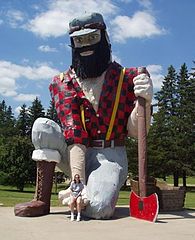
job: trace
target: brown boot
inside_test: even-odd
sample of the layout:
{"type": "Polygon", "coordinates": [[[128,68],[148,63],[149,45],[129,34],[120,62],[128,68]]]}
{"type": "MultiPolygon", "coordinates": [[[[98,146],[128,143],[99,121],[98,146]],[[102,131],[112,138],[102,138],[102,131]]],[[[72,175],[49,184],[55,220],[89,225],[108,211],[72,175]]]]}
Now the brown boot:
{"type": "Polygon", "coordinates": [[[16,216],[25,217],[33,217],[45,215],[49,214],[50,210],[50,203],[51,193],[53,181],[53,176],[55,168],[56,162],[38,161],[37,164],[37,170],[36,189],[34,199],[30,202],[23,203],[15,205],[14,212],[16,216]]]}

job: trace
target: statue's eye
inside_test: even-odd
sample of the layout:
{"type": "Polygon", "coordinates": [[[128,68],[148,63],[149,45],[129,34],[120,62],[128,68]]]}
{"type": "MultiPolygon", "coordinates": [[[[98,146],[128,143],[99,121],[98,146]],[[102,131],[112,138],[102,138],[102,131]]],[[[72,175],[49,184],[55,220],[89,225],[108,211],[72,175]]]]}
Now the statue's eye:
{"type": "Polygon", "coordinates": [[[96,34],[92,34],[94,35],[89,35],[89,39],[88,37],[89,40],[94,40],[98,38],[98,35],[96,34]]]}
{"type": "Polygon", "coordinates": [[[83,39],[81,37],[77,37],[74,39],[76,43],[82,43],[83,41],[83,39]]]}

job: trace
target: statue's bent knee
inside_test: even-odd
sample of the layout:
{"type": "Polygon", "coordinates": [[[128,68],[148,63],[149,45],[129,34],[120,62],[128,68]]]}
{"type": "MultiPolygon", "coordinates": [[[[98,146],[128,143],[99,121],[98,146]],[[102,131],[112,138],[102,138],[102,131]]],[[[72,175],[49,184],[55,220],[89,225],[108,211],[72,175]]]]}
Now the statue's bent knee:
{"type": "Polygon", "coordinates": [[[120,180],[121,176],[123,173],[122,167],[115,163],[107,161],[103,161],[102,163],[101,161],[101,166],[91,173],[88,179],[87,188],[87,193],[89,197],[90,201],[90,203],[87,207],[85,212],[86,216],[91,217],[97,219],[109,219],[114,213],[115,208],[117,201],[121,184],[120,180]]]}
{"type": "Polygon", "coordinates": [[[32,159],[36,161],[44,160],[49,162],[53,161],[57,163],[61,162],[61,156],[59,152],[59,150],[61,147],[62,143],[64,143],[63,135],[62,134],[61,129],[58,124],[51,120],[46,118],[37,118],[33,125],[32,132],[32,141],[35,148],[33,152],[32,159]]]}

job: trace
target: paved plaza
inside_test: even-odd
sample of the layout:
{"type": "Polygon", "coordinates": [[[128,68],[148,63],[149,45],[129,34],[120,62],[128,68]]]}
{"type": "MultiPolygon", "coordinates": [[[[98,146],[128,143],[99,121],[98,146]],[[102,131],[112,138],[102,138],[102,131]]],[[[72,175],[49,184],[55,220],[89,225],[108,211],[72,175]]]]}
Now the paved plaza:
{"type": "Polygon", "coordinates": [[[13,208],[9,207],[0,207],[0,233],[1,239],[6,240],[55,240],[76,240],[74,239],[83,240],[125,240],[171,240],[175,239],[178,240],[195,240],[195,210],[187,210],[179,212],[165,213],[160,213],[156,223],[153,223],[135,219],[128,216],[129,212],[128,206],[123,206],[121,207],[117,207],[113,218],[109,220],[98,220],[84,219],[80,222],[70,222],[70,213],[67,207],[59,207],[51,208],[51,214],[45,216],[33,218],[23,218],[14,216],[13,208]]]}

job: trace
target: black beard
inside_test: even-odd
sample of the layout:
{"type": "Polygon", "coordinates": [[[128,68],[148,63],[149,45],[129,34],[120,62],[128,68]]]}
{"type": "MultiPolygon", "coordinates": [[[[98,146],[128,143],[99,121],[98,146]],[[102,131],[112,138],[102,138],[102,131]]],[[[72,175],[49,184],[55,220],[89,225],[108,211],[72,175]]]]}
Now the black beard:
{"type": "MultiPolygon", "coordinates": [[[[73,67],[75,71],[77,76],[83,79],[90,78],[94,78],[99,76],[107,69],[110,62],[111,54],[111,48],[105,37],[105,32],[101,33],[101,41],[98,43],[90,46],[79,48],[72,47],[72,67],[73,67]],[[95,52],[91,55],[87,56],[81,56],[80,53],[86,51],[93,51],[95,52]]],[[[73,42],[72,40],[72,44],[73,46],[73,42]]]]}

